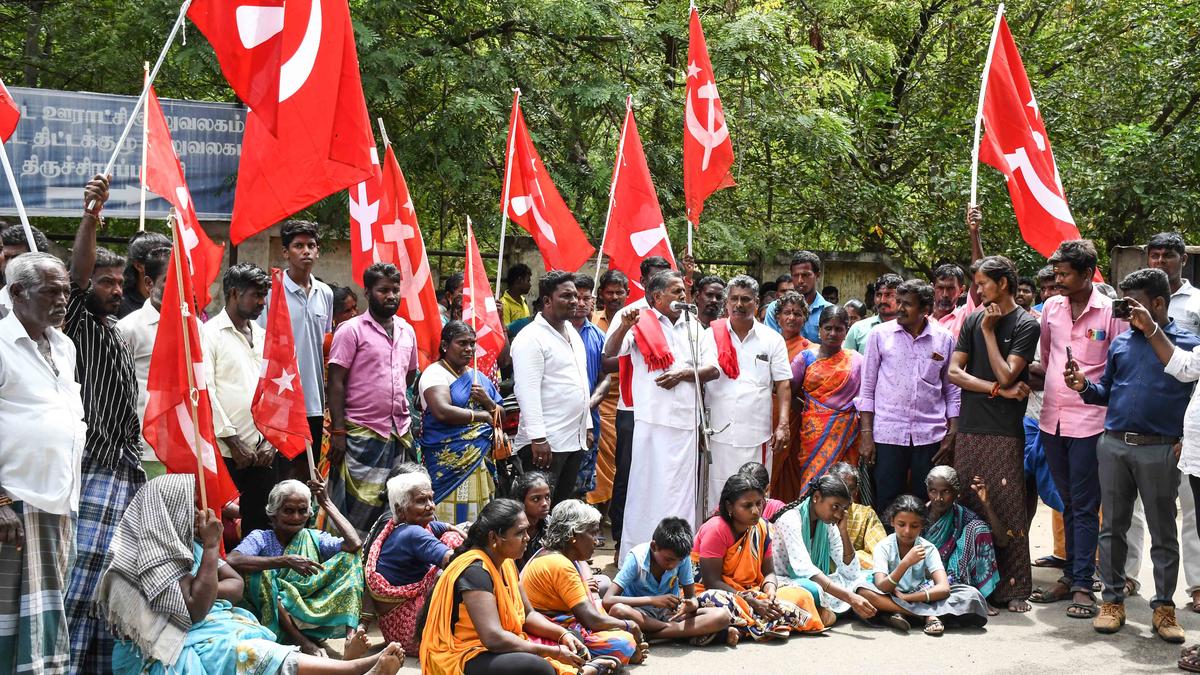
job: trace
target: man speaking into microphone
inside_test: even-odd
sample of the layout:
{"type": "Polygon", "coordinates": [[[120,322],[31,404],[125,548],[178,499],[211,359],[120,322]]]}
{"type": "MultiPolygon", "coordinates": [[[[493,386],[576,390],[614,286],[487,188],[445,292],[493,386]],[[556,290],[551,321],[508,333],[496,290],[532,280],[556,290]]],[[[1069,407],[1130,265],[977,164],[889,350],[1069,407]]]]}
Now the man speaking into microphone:
{"type": "Polygon", "coordinates": [[[617,560],[622,560],[632,547],[649,541],[658,522],[668,516],[683,518],[696,528],[698,449],[700,417],[696,384],[714,380],[718,374],[713,353],[706,348],[699,322],[684,316],[685,311],[695,311],[694,306],[683,305],[685,294],[682,274],[672,269],[654,274],[645,288],[650,307],[626,311],[606,341],[604,354],[607,358],[630,355],[632,367],[631,382],[635,424],[623,534],[617,560]]]}

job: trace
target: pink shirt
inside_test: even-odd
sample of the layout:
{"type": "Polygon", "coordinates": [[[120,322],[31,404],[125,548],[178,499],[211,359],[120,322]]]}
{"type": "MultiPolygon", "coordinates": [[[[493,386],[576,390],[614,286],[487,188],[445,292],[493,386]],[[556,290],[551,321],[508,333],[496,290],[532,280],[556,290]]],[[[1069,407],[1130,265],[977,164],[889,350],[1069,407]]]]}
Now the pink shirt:
{"type": "Polygon", "coordinates": [[[1040,360],[1046,371],[1043,404],[1038,427],[1044,432],[1074,438],[1083,438],[1099,434],[1104,430],[1106,407],[1085,404],[1079,394],[1066,386],[1063,375],[1066,365],[1066,347],[1070,345],[1074,358],[1085,378],[1097,382],[1104,373],[1109,346],[1114,339],[1129,328],[1129,323],[1112,317],[1112,300],[1094,287],[1088,304],[1079,318],[1073,321],[1069,297],[1057,296],[1045,301],[1041,318],[1040,360]]]}
{"type": "Polygon", "coordinates": [[[345,388],[345,414],[348,420],[368,428],[385,437],[393,435],[403,436],[410,429],[410,419],[407,392],[410,373],[418,368],[415,330],[402,318],[393,316],[393,339],[389,340],[385,329],[366,312],[344,322],[334,334],[328,362],[348,369],[345,388]]]}
{"type": "Polygon", "coordinates": [[[967,299],[965,303],[957,307],[951,312],[937,320],[940,325],[948,330],[956,341],[958,337],[965,318],[978,309],[978,305],[969,290],[967,292],[967,299]]]}
{"type": "MultiPolygon", "coordinates": [[[[731,527],[718,515],[710,518],[703,523],[696,533],[694,541],[694,549],[700,558],[713,558],[724,559],[728,550],[734,546],[736,542],[731,527]]],[[[773,550],[769,534],[765,548],[765,555],[772,555],[773,550]]]]}

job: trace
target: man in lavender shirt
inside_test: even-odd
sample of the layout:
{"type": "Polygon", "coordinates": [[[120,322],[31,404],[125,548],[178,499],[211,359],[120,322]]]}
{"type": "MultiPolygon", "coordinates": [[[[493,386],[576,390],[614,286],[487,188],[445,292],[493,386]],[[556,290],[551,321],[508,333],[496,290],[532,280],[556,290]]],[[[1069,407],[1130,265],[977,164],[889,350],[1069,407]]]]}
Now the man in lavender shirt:
{"type": "Polygon", "coordinates": [[[948,371],[955,344],[954,338],[948,330],[926,316],[933,308],[934,297],[933,288],[921,280],[909,280],[897,287],[897,318],[882,324],[868,334],[862,371],[862,383],[856,403],[862,422],[860,454],[867,463],[875,465],[876,503],[881,511],[901,494],[912,494],[926,501],[925,476],[953,445],[960,405],[960,388],[950,383],[948,371]]]}
{"type": "Polygon", "coordinates": [[[385,509],[384,487],[391,470],[397,464],[414,458],[407,390],[415,376],[418,365],[415,330],[404,319],[395,316],[401,297],[401,273],[391,263],[376,263],[364,270],[363,279],[369,311],[344,322],[334,336],[329,356],[328,395],[331,426],[330,435],[328,492],[333,502],[361,535],[365,535],[385,509]]]}

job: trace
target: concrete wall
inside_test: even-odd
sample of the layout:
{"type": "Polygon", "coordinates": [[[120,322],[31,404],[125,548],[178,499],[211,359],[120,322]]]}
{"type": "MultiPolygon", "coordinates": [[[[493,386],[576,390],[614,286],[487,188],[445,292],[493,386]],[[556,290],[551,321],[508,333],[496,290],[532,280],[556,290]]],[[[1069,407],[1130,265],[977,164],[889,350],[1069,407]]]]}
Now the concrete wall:
{"type": "MultiPolygon", "coordinates": [[[[1114,287],[1128,274],[1139,269],[1146,267],[1146,255],[1144,246],[1119,246],[1113,248],[1110,253],[1110,264],[1111,272],[1105,280],[1114,287]]],[[[1195,285],[1200,281],[1200,246],[1186,246],[1188,259],[1184,267],[1182,276],[1190,281],[1195,285]]]]}

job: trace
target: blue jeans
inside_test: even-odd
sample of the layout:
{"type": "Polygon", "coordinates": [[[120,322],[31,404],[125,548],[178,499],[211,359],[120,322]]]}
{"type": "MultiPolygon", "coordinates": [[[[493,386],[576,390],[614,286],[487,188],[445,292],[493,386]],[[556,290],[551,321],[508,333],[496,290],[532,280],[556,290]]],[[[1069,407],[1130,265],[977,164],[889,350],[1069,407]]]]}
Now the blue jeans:
{"type": "Polygon", "coordinates": [[[1073,591],[1091,591],[1094,576],[1099,528],[1099,512],[1101,496],[1096,449],[1100,435],[1077,438],[1042,432],[1042,440],[1048,465],[1058,493],[1062,501],[1067,564],[1064,569],[1064,577],[1068,580],[1073,591]]]}
{"type": "MultiPolygon", "coordinates": [[[[933,467],[933,457],[938,451],[940,443],[921,445],[905,445],[876,443],[876,461],[873,472],[876,485],[876,509],[881,515],[896,498],[903,494],[912,494],[924,503],[928,498],[925,482],[926,476],[933,467]]],[[[885,523],[885,527],[890,531],[890,523],[885,523]]]]}

